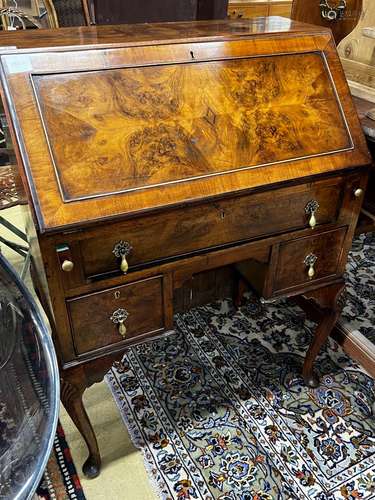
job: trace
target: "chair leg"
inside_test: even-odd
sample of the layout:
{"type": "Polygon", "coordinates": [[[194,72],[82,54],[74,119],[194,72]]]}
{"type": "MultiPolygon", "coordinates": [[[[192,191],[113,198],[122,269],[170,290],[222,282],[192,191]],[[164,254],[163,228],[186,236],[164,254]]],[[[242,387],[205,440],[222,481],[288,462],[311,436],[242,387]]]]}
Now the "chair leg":
{"type": "Polygon", "coordinates": [[[7,228],[7,229],[13,233],[21,239],[27,243],[28,242],[27,237],[27,235],[10,222],[5,219],[4,217],[0,216],[0,224],[7,228]]]}
{"type": "Polygon", "coordinates": [[[0,242],[20,255],[25,258],[28,252],[28,247],[21,245],[6,239],[1,236],[0,237],[0,242]]]}
{"type": "Polygon", "coordinates": [[[20,275],[22,280],[24,280],[28,271],[30,267],[31,255],[29,251],[26,255],[24,263],[20,275]]]}

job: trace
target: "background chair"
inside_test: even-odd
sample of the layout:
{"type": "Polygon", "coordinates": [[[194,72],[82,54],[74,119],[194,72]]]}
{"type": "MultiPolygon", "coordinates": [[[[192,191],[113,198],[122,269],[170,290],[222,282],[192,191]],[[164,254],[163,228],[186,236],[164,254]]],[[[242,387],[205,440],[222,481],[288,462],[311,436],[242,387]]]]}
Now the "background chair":
{"type": "MultiPolygon", "coordinates": [[[[9,164],[0,165],[0,211],[13,207],[17,205],[27,204],[27,201],[17,166],[9,164]]],[[[0,234],[0,245],[5,245],[25,259],[21,271],[21,278],[24,279],[29,266],[29,249],[26,234],[22,231],[6,218],[0,215],[0,226],[7,228],[14,235],[22,240],[24,243],[19,243],[0,234]]]]}
{"type": "Polygon", "coordinates": [[[51,13],[55,12],[57,27],[82,26],[91,24],[88,4],[86,0],[44,0],[46,7],[51,13]]]}

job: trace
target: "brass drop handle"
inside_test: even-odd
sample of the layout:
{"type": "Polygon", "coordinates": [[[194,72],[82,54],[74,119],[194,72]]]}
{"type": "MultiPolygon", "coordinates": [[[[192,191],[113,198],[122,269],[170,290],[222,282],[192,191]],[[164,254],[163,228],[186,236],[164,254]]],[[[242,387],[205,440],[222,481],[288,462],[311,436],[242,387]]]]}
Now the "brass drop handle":
{"type": "Polygon", "coordinates": [[[330,4],[331,0],[320,0],[320,9],[322,18],[328,21],[335,21],[343,19],[347,6],[346,0],[339,0],[337,7],[330,4]]]}
{"type": "Polygon", "coordinates": [[[68,260],[64,260],[62,264],[61,265],[62,271],[66,272],[70,272],[72,271],[74,267],[74,263],[72,261],[68,260]]]}
{"type": "Polygon", "coordinates": [[[132,249],[132,247],[129,242],[124,241],[120,240],[114,247],[112,252],[117,258],[121,259],[120,268],[121,271],[125,274],[127,273],[129,266],[127,259],[127,256],[131,253],[132,249]]]}
{"type": "Polygon", "coordinates": [[[309,219],[309,224],[312,229],[314,229],[317,223],[316,217],[315,215],[319,208],[319,204],[318,201],[314,200],[310,200],[305,207],[305,213],[310,216],[309,219]]]}
{"type": "Polygon", "coordinates": [[[125,325],[125,321],[126,321],[129,315],[129,313],[124,309],[121,308],[114,311],[111,316],[110,319],[114,324],[118,325],[118,330],[120,335],[124,338],[126,337],[127,330],[125,325]]]}
{"type": "Polygon", "coordinates": [[[362,188],[358,188],[354,190],[354,196],[357,198],[363,197],[362,196],[364,192],[362,188]]]}
{"type": "Polygon", "coordinates": [[[317,260],[317,256],[311,253],[305,257],[304,262],[305,266],[309,267],[308,268],[308,272],[307,273],[310,280],[314,277],[316,272],[315,267],[314,267],[317,260]]]}

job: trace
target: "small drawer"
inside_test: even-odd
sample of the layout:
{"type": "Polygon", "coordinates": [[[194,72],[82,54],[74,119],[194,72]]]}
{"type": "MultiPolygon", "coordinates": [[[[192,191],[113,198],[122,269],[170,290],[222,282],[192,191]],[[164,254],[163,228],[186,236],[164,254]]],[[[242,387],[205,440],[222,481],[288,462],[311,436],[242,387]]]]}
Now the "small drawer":
{"type": "Polygon", "coordinates": [[[270,5],[269,12],[269,16],[278,16],[290,18],[291,12],[292,2],[287,2],[283,1],[285,2],[271,2],[270,5]]]}
{"type": "Polygon", "coordinates": [[[345,183],[341,177],[322,181],[278,189],[271,192],[246,195],[171,211],[163,214],[144,217],[110,225],[95,233],[95,237],[89,237],[81,240],[79,254],[82,263],[80,267],[86,279],[97,279],[106,273],[121,272],[121,247],[126,255],[126,270],[132,271],[143,265],[149,265],[165,259],[207,250],[277,233],[307,228],[312,215],[317,226],[324,224],[335,222],[340,211],[345,183]]]}
{"type": "Polygon", "coordinates": [[[81,355],[111,345],[137,339],[141,340],[148,336],[162,332],[165,328],[163,305],[163,276],[158,276],[99,292],[72,299],[67,301],[72,333],[76,354],[81,355]],[[122,322],[123,324],[122,330],[126,328],[126,333],[120,334],[120,328],[122,322]]]}
{"type": "Polygon", "coordinates": [[[314,236],[306,237],[286,242],[280,245],[279,249],[274,287],[274,292],[279,292],[302,285],[305,285],[324,278],[332,277],[336,274],[341,259],[344,241],[346,236],[347,228],[345,227],[330,231],[314,236]]]}
{"type": "Polygon", "coordinates": [[[241,3],[229,4],[228,11],[228,15],[229,19],[246,19],[256,17],[263,17],[268,16],[269,9],[268,3],[263,3],[251,4],[241,3]]]}

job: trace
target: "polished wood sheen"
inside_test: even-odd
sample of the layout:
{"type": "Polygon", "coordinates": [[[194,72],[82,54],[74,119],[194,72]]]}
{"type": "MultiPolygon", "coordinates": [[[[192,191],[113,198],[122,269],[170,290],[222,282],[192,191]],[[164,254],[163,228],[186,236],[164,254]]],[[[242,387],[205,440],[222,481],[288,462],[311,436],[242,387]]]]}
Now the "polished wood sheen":
{"type": "Polygon", "coordinates": [[[283,169],[282,162],[323,155],[352,148],[352,143],[344,122],[321,54],[312,53],[301,55],[285,55],[214,62],[206,62],[108,70],[93,72],[34,76],[33,81],[48,140],[52,150],[56,174],[64,201],[72,201],[193,179],[276,163],[283,169]]]}
{"type": "Polygon", "coordinates": [[[318,30],[315,35],[301,36],[297,45],[294,30],[291,35],[282,30],[271,39],[260,34],[233,40],[231,35],[226,43],[211,41],[130,47],[126,46],[93,50],[19,52],[1,57],[9,92],[28,154],[24,162],[30,177],[40,231],[58,230],[97,221],[201,199],[203,192],[207,197],[220,196],[239,188],[244,190],[326,172],[361,165],[367,162],[366,147],[350,97],[345,93],[347,86],[336,51],[330,40],[329,32],[318,30]],[[57,120],[46,119],[47,96],[40,101],[39,82],[68,78],[72,84],[71,93],[53,84],[57,120]],[[62,109],[69,108],[70,98],[82,113],[78,125],[75,110],[64,115],[56,104],[60,98],[62,109]],[[207,76],[207,90],[200,91],[199,79],[201,70],[207,76]],[[131,77],[132,93],[120,76],[128,72],[131,77]],[[120,131],[105,118],[108,107],[120,131]],[[150,81],[144,77],[150,64],[155,75],[150,81]],[[110,92],[107,75],[117,75],[110,92]],[[196,78],[192,87],[182,83],[192,75],[196,78]],[[93,89],[92,79],[99,84],[101,99],[93,89]],[[290,68],[290,78],[284,72],[281,60],[290,68]],[[223,112],[222,99],[228,107],[228,116],[223,112]],[[265,178],[264,168],[248,168],[267,165],[265,178]],[[176,75],[169,83],[166,75],[176,75]],[[55,138],[61,137],[57,151],[55,138]],[[127,111],[131,103],[133,116],[127,111]],[[130,191],[129,187],[146,188],[130,191]],[[40,106],[34,105],[38,95],[40,106]]]}
{"type": "Polygon", "coordinates": [[[244,19],[253,18],[259,16],[281,16],[289,18],[290,16],[292,4],[292,0],[242,0],[234,1],[230,0],[228,6],[228,17],[231,19],[244,19]]]}
{"type": "MultiPolygon", "coordinates": [[[[331,29],[337,44],[353,30],[361,17],[363,0],[345,0],[346,5],[343,17],[344,18],[333,21],[328,20],[323,18],[321,14],[320,4],[320,0],[293,0],[291,14],[291,18],[298,21],[314,24],[326,27],[331,29]]],[[[331,7],[335,8],[340,4],[339,0],[329,0],[328,3],[331,7]]]]}
{"type": "Polygon", "coordinates": [[[92,351],[110,344],[115,344],[138,336],[138,341],[142,340],[142,336],[152,333],[160,333],[164,330],[163,295],[163,277],[155,277],[100,292],[68,301],[68,306],[72,329],[75,348],[78,355],[92,351]],[[119,325],[110,320],[114,312],[121,308],[125,308],[129,316],[124,323],[127,332],[123,338],[119,332],[119,325]],[[144,314],[145,309],[150,313],[144,314]],[[87,330],[91,332],[87,336],[87,330]]]}
{"type": "Polygon", "coordinates": [[[168,216],[164,214],[145,217],[139,221],[127,221],[120,224],[106,226],[105,233],[98,234],[81,241],[80,246],[85,276],[88,278],[119,269],[119,263],[112,251],[117,242],[124,239],[131,244],[132,250],[127,259],[131,270],[137,266],[161,259],[184,255],[188,252],[198,251],[229,244],[283,230],[303,229],[308,227],[309,217],[305,209],[311,199],[317,200],[320,205],[317,216],[319,225],[335,221],[339,211],[345,185],[342,180],[336,178],[313,183],[305,184],[295,188],[284,188],[276,191],[272,199],[265,193],[253,194],[182,209],[172,210],[168,216]]]}
{"type": "Polygon", "coordinates": [[[62,401],[87,443],[90,454],[82,469],[91,478],[99,473],[101,460],[96,438],[81,399],[86,388],[98,381],[129,346],[173,332],[173,314],[227,293],[233,295],[238,306],[249,283],[265,302],[288,296],[304,297],[322,307],[316,332],[300,372],[309,387],[319,384],[313,362],[339,316],[345,267],[363,198],[358,192],[366,188],[370,161],[366,145],[330,31],[273,17],[250,20],[86,28],[43,34],[38,49],[28,49],[35,41],[35,34],[5,34],[4,43],[26,47],[0,55],[4,96],[19,163],[30,204],[28,223],[34,285],[51,322],[61,370],[62,401]],[[306,258],[313,255],[313,272],[310,276],[306,258]]]}
{"type": "Polygon", "coordinates": [[[308,267],[304,262],[306,257],[312,254],[317,258],[314,267],[315,273],[314,278],[315,282],[324,278],[335,276],[337,272],[347,228],[346,227],[324,233],[317,236],[311,236],[286,242],[280,245],[274,289],[278,291],[282,289],[289,289],[303,284],[307,284],[311,281],[308,275],[308,267]]]}

